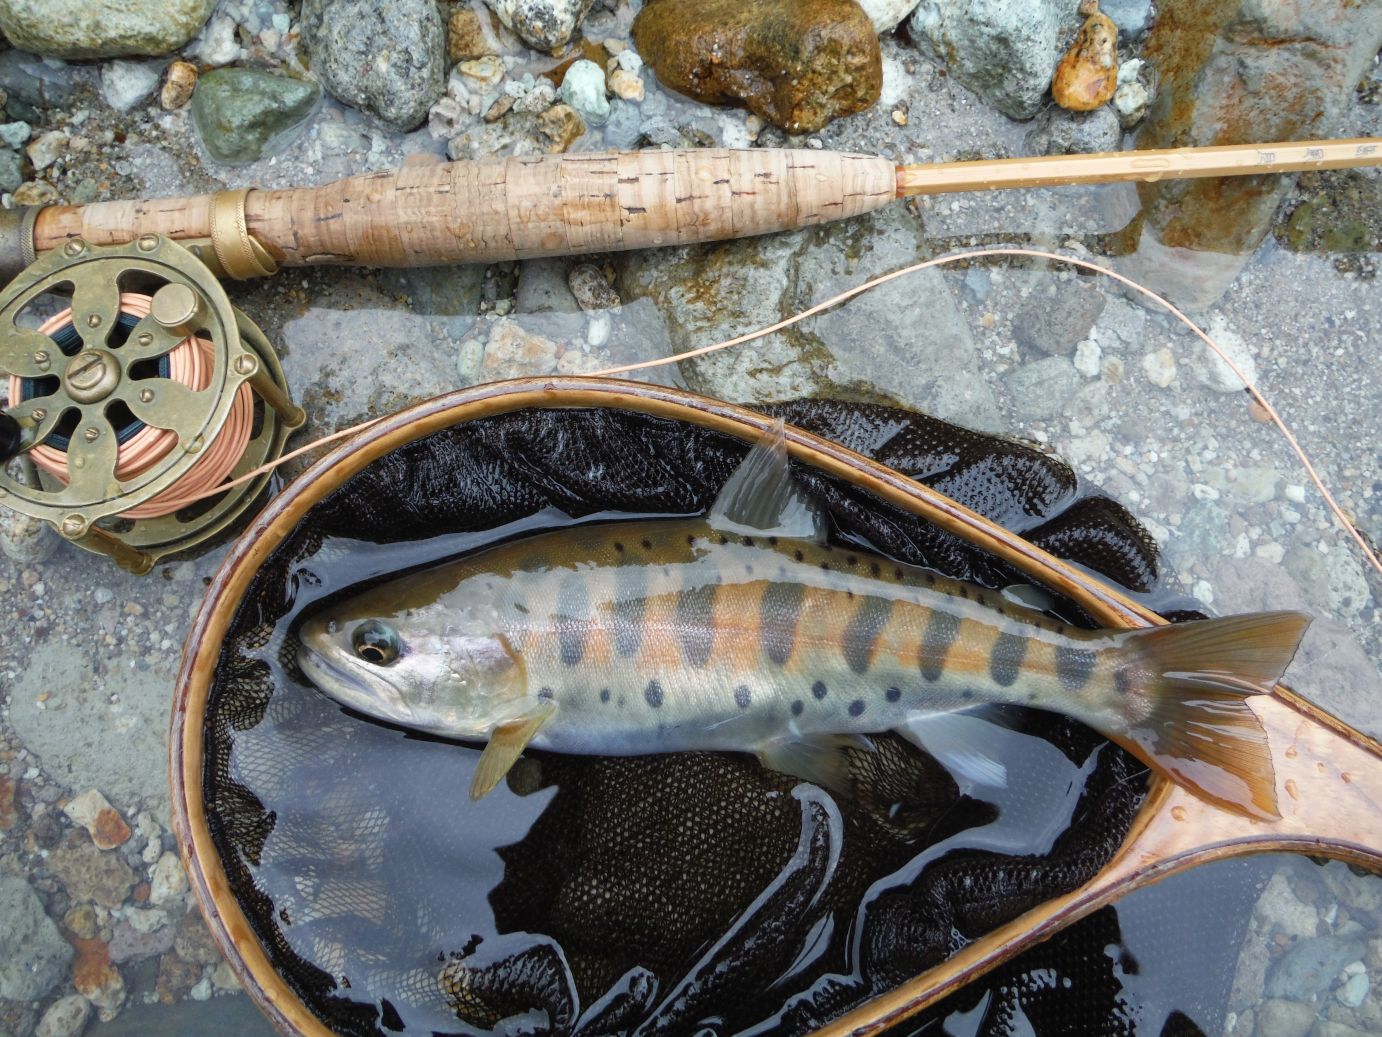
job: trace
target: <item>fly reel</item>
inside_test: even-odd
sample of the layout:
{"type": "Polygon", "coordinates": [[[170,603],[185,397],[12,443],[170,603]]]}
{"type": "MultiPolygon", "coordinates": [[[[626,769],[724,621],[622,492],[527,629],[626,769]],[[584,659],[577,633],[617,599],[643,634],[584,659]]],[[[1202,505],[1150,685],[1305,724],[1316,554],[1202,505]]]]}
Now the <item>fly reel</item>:
{"type": "Polygon", "coordinates": [[[192,252],[161,236],[146,235],[126,245],[97,247],[75,238],[37,259],[0,293],[0,393],[7,401],[0,422],[0,457],[21,457],[0,473],[0,504],[50,523],[65,538],[142,575],[159,559],[216,535],[246,510],[269,481],[268,473],[208,498],[213,489],[281,455],[288,434],[303,423],[304,413],[290,400],[277,356],[260,330],[232,305],[214,274],[192,252]]]}

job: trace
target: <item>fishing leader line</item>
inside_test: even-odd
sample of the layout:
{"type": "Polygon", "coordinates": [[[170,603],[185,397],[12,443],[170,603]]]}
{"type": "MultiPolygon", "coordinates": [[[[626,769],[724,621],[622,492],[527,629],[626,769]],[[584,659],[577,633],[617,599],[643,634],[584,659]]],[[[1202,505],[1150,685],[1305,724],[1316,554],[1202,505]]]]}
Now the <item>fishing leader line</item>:
{"type": "MultiPolygon", "coordinates": [[[[1037,249],[1010,247],[993,247],[953,253],[912,264],[869,280],[773,324],[718,342],[659,359],[609,367],[591,373],[591,377],[612,376],[669,365],[740,345],[771,335],[851,300],[868,291],[902,277],[931,268],[988,257],[1036,257],[1109,277],[1155,302],[1194,333],[1224,363],[1242,383],[1253,401],[1282,435],[1341,527],[1349,534],[1373,569],[1382,575],[1382,561],[1334,497],[1294,433],[1247,374],[1210,335],[1170,301],[1131,278],[1105,266],[1070,256],[1037,249]]],[[[186,497],[179,506],[208,498],[274,470],[277,466],[326,445],[350,437],[385,419],[380,417],[345,428],[290,451],[240,477],[186,497]]]]}

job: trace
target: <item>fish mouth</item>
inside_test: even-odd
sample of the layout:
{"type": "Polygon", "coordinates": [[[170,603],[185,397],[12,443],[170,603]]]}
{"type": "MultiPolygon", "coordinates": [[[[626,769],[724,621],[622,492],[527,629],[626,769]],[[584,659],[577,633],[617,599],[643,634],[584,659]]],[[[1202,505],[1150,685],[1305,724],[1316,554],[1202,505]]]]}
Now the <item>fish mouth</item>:
{"type": "Polygon", "coordinates": [[[298,647],[297,662],[304,675],[322,692],[342,705],[394,722],[407,722],[413,718],[413,713],[390,686],[386,696],[374,684],[362,680],[349,669],[336,663],[327,655],[313,648],[304,641],[298,647]]]}

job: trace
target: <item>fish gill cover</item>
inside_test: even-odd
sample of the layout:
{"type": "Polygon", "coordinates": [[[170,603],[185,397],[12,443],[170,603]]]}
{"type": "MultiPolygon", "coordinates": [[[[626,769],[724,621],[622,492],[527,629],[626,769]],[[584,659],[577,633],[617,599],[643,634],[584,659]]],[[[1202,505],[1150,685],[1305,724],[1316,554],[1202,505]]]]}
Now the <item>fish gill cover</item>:
{"type": "MultiPolygon", "coordinates": [[[[1064,717],[1021,710],[1022,735],[994,730],[1033,773],[1068,781],[1016,781],[1003,798],[969,796],[919,749],[888,735],[852,760],[853,796],[835,798],[736,753],[596,758],[527,753],[503,789],[476,805],[465,795],[476,752],[355,718],[312,690],[295,669],[291,623],[305,608],[355,584],[529,529],[606,513],[693,514],[705,510],[747,449],[743,443],[696,427],[625,412],[551,410],[490,417],[438,432],[382,457],[318,505],[260,569],[226,637],[207,711],[205,797],[211,832],[239,903],[279,972],[323,1023],[340,1034],[511,1032],[569,1034],[804,1033],[932,965],[996,926],[1084,882],[1115,854],[1146,791],[1145,769],[1129,755],[1064,717]]],[[[1139,1004],[1124,979],[1138,967],[1119,947],[1117,915],[1109,908],[944,1001],[899,1031],[979,1034],[1192,1034],[1218,1022],[1252,889],[1209,895],[1217,923],[1204,934],[1204,914],[1164,927],[1161,950],[1185,965],[1176,1006],[1139,1004]],[[1194,955],[1181,951],[1186,932],[1202,932],[1194,955]]],[[[1066,465],[1027,448],[894,408],[805,400],[765,409],[918,478],[1046,548],[1139,593],[1159,593],[1153,544],[1122,506],[1081,488],[1066,465]]],[[[825,508],[840,539],[993,588],[1023,582],[1005,563],[848,485],[803,468],[797,473],[825,508]]],[[[1056,603],[1069,622],[1088,622],[1071,603],[1056,603]]]]}

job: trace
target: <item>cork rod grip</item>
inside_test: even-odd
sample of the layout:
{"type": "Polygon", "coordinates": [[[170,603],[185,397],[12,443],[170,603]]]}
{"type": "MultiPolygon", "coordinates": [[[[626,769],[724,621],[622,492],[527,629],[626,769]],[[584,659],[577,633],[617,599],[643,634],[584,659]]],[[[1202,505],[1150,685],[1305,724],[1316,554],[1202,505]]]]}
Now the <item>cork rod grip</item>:
{"type": "MultiPolygon", "coordinates": [[[[374,266],[406,266],[495,261],[672,245],[747,236],[813,225],[872,211],[898,197],[895,164],[878,157],[828,151],[699,149],[533,156],[414,166],[357,176],[315,188],[251,191],[244,204],[248,231],[280,265],[351,264],[374,266]]],[[[76,235],[96,244],[126,242],[146,232],[178,238],[204,238],[209,232],[210,196],[151,201],[102,203],[44,210],[35,228],[35,247],[45,251],[76,235]]]]}

